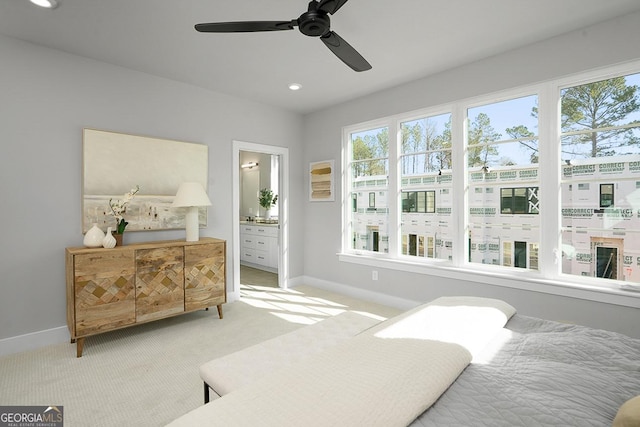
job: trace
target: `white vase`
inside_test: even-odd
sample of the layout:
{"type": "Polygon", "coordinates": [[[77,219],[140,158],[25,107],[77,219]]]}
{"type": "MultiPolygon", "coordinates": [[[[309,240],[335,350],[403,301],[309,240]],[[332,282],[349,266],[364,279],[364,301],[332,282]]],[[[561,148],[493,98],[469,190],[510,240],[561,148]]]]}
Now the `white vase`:
{"type": "Polygon", "coordinates": [[[271,216],[270,209],[266,209],[265,212],[265,220],[269,220],[271,216]]]}
{"type": "Polygon", "coordinates": [[[116,240],[115,238],[112,234],[112,228],[108,227],[107,231],[102,241],[102,246],[105,248],[110,249],[115,247],[116,245],[116,240]]]}
{"type": "Polygon", "coordinates": [[[104,232],[97,226],[97,223],[94,223],[91,229],[87,231],[84,237],[83,242],[84,246],[93,248],[96,247],[102,247],[102,243],[105,236],[104,232]]]}

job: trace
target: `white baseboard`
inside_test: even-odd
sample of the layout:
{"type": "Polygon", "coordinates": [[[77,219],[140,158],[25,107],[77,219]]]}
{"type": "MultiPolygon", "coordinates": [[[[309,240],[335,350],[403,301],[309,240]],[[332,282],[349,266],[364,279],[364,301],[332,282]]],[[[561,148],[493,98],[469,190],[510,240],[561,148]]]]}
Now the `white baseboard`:
{"type": "Polygon", "coordinates": [[[293,287],[300,285],[307,285],[355,298],[404,310],[407,310],[418,306],[421,302],[410,300],[381,293],[334,282],[323,280],[308,276],[300,276],[290,281],[288,286],[293,287]]]}
{"type": "MultiPolygon", "coordinates": [[[[300,276],[289,279],[289,287],[294,288],[301,285],[308,285],[332,292],[363,300],[404,310],[407,310],[420,304],[420,302],[410,300],[392,296],[335,282],[332,282],[308,276],[300,276]]],[[[0,339],[0,357],[6,355],[37,349],[48,345],[69,342],[70,336],[66,326],[58,327],[8,338],[0,339]]],[[[229,292],[227,295],[228,303],[239,299],[239,293],[229,292]]]]}
{"type": "Polygon", "coordinates": [[[58,327],[3,339],[0,339],[0,356],[18,353],[25,351],[34,350],[49,345],[70,342],[70,336],[66,326],[58,327]]]}

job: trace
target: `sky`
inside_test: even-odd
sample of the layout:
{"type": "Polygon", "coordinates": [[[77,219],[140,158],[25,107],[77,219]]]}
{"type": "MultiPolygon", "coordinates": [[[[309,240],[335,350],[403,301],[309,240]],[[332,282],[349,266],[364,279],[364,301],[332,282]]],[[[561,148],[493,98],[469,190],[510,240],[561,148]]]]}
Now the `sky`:
{"type": "MultiPolygon", "coordinates": [[[[532,95],[496,103],[473,107],[468,109],[468,115],[472,123],[479,113],[484,113],[489,116],[491,125],[495,132],[501,134],[501,139],[505,140],[512,139],[505,129],[519,125],[524,125],[530,131],[537,135],[538,131],[537,119],[531,115],[533,107],[537,106],[537,95],[532,95]]],[[[530,151],[524,150],[519,142],[514,142],[501,145],[499,157],[503,159],[509,159],[518,164],[530,164],[530,151]]],[[[441,134],[445,128],[445,124],[449,119],[449,114],[443,114],[429,118],[432,124],[436,124],[436,133],[441,134]]],[[[640,73],[626,76],[627,84],[640,87],[640,73]]],[[[640,110],[627,117],[627,121],[640,120],[640,110]]],[[[352,137],[375,134],[377,130],[358,132],[352,137]]],[[[640,138],[640,129],[636,129],[636,133],[640,138]]],[[[414,122],[409,120],[408,125],[414,122]]]]}

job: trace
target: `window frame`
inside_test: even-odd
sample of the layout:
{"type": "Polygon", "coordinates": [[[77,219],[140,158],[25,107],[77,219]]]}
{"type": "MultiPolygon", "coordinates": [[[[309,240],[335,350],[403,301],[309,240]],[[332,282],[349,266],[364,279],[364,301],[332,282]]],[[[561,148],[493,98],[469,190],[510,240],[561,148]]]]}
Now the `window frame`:
{"type": "Polygon", "coordinates": [[[627,292],[615,287],[603,286],[601,278],[564,275],[558,262],[562,240],[561,233],[561,202],[559,191],[544,191],[545,188],[558,188],[561,180],[560,132],[560,93],[566,88],[621,76],[640,73],[640,60],[587,72],[512,89],[460,100],[408,113],[398,114],[362,124],[343,127],[343,153],[348,153],[348,135],[373,125],[389,127],[389,175],[388,182],[389,228],[389,254],[365,254],[349,249],[348,242],[351,233],[343,227],[346,244],[338,255],[340,261],[400,270],[415,273],[474,282],[483,281],[500,286],[567,296],[640,308],[640,294],[627,292]],[[399,129],[401,123],[420,117],[452,113],[451,137],[453,173],[452,194],[462,194],[467,186],[466,155],[459,149],[466,138],[467,127],[464,123],[467,109],[480,105],[534,94],[538,95],[538,138],[540,148],[550,144],[553,149],[540,152],[538,163],[539,171],[539,202],[544,211],[538,212],[546,228],[536,245],[534,256],[531,242],[527,242],[527,256],[534,257],[539,270],[530,270],[517,267],[507,268],[469,263],[467,255],[470,249],[465,230],[469,222],[467,198],[454,197],[452,209],[455,219],[453,226],[454,249],[452,258],[449,262],[427,257],[426,253],[430,250],[425,240],[425,257],[409,257],[401,255],[402,237],[399,231],[400,217],[402,213],[400,175],[398,161],[401,157],[399,129]]]}

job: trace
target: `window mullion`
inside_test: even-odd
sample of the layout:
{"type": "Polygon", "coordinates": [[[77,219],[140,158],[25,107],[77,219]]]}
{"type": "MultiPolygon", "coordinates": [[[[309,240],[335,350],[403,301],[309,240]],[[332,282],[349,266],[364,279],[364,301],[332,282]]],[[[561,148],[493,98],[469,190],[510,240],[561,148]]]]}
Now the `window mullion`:
{"type": "Polygon", "coordinates": [[[468,233],[467,169],[466,143],[468,128],[467,130],[466,109],[461,103],[457,103],[452,110],[451,129],[452,163],[453,187],[452,191],[454,195],[464,195],[464,197],[453,197],[452,204],[453,231],[452,235],[454,243],[453,247],[452,262],[454,266],[460,267],[469,261],[467,255],[469,250],[468,233]]]}
{"type": "Polygon", "coordinates": [[[539,265],[540,272],[544,277],[553,278],[558,278],[561,259],[558,250],[561,239],[560,233],[561,209],[560,199],[561,195],[560,184],[560,92],[558,87],[551,83],[543,84],[539,95],[539,114],[538,118],[540,143],[539,163],[541,220],[544,225],[540,238],[539,265]]]}
{"type": "Polygon", "coordinates": [[[389,170],[387,195],[389,214],[388,212],[389,224],[389,254],[396,259],[400,253],[401,242],[400,225],[401,194],[400,189],[401,180],[399,176],[400,172],[399,164],[402,160],[400,146],[401,142],[399,121],[395,120],[388,124],[389,132],[389,170]]]}

